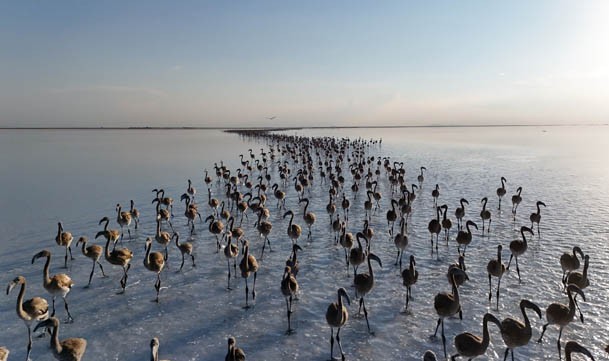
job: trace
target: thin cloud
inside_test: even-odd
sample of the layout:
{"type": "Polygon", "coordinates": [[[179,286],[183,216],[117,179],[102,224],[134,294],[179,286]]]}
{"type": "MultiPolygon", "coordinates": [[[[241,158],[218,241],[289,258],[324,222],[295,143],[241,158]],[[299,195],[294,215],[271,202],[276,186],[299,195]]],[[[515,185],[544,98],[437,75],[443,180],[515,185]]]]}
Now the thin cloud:
{"type": "Polygon", "coordinates": [[[64,94],[87,93],[113,93],[118,94],[123,93],[136,94],[140,94],[157,97],[165,97],[169,95],[165,92],[156,88],[144,87],[139,87],[116,85],[97,85],[93,86],[74,87],[62,88],[53,88],[49,90],[50,93],[55,94],[64,94]]]}

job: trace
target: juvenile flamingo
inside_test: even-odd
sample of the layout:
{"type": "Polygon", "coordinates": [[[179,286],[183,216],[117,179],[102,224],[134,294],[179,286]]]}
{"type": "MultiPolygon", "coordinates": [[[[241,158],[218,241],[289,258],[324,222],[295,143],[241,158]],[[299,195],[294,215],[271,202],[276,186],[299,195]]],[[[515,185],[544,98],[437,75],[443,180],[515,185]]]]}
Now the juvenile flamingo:
{"type": "Polygon", "coordinates": [[[161,281],[160,274],[164,268],[165,264],[165,260],[162,253],[158,252],[151,252],[152,239],[149,236],[146,240],[145,252],[145,257],[143,263],[146,269],[157,274],[157,279],[154,286],[156,291],[156,297],[155,302],[159,303],[159,294],[161,286],[161,281]]]}
{"type": "Polygon", "coordinates": [[[256,297],[255,288],[258,267],[258,263],[254,256],[249,254],[249,241],[244,240],[242,241],[243,247],[243,257],[239,265],[242,277],[245,279],[246,289],[245,287],[246,299],[246,304],[244,308],[250,308],[248,301],[249,297],[249,293],[248,280],[250,274],[253,273],[254,277],[253,282],[252,296],[252,300],[255,301],[255,295],[256,297]]]}
{"type": "Polygon", "coordinates": [[[93,276],[96,264],[100,267],[103,277],[107,277],[104,272],[103,267],[99,260],[103,254],[103,247],[98,245],[94,245],[86,246],[87,242],[88,242],[87,237],[80,237],[75,245],[77,246],[82,242],[82,254],[89,258],[93,260],[93,266],[90,274],[88,283],[86,287],[89,287],[93,276]]]}
{"type": "Polygon", "coordinates": [[[434,189],[431,194],[434,201],[434,207],[438,206],[437,205],[437,201],[440,194],[439,190],[439,186],[440,185],[436,184],[434,189]]]}
{"type": "Polygon", "coordinates": [[[514,349],[528,344],[532,336],[532,330],[529,318],[526,312],[526,308],[531,309],[536,312],[540,319],[542,316],[541,311],[537,305],[530,301],[522,299],[520,303],[520,309],[523,316],[524,322],[513,318],[505,318],[501,323],[501,335],[507,347],[504,356],[504,361],[506,360],[509,353],[511,350],[512,357],[512,361],[514,360],[514,349]]]}
{"type": "Polygon", "coordinates": [[[589,286],[588,272],[589,264],[589,255],[584,255],[584,265],[582,273],[578,272],[573,272],[568,275],[565,282],[567,285],[574,284],[578,286],[582,290],[589,286]]]}
{"type": "Polygon", "coordinates": [[[487,233],[491,234],[490,233],[490,227],[492,219],[491,218],[491,213],[490,211],[486,209],[487,201],[488,201],[487,197],[483,197],[485,198],[482,198],[481,203],[483,203],[483,207],[480,213],[480,216],[482,220],[483,228],[482,232],[484,236],[485,223],[488,219],[488,228],[487,233]]]}
{"type": "Polygon", "coordinates": [[[135,227],[136,231],[138,229],[140,212],[139,211],[136,207],[135,209],[134,201],[132,200],[130,200],[130,209],[129,213],[130,213],[135,223],[135,227]]]}
{"type": "Polygon", "coordinates": [[[568,275],[569,274],[580,267],[580,262],[577,256],[578,253],[583,260],[584,254],[580,247],[574,246],[572,250],[572,254],[566,253],[566,252],[561,255],[560,260],[561,267],[563,271],[562,282],[564,284],[566,284],[566,280],[568,275]]]}
{"type": "Polygon", "coordinates": [[[301,203],[305,203],[305,206],[303,214],[303,219],[308,228],[308,233],[307,238],[308,240],[311,236],[311,228],[315,222],[316,220],[316,215],[312,212],[307,212],[307,211],[309,204],[309,199],[307,198],[303,198],[299,201],[299,205],[301,203]]]}
{"type": "MultiPolygon", "coordinates": [[[[567,305],[556,303],[552,303],[547,307],[546,312],[547,323],[543,325],[542,332],[540,338],[536,341],[540,344],[548,325],[555,324],[559,326],[559,334],[557,342],[558,354],[559,352],[559,359],[561,354],[560,339],[562,334],[563,328],[571,322],[575,314],[576,306],[577,305],[573,293],[579,294],[585,302],[586,301],[584,293],[575,285],[567,285],[567,293],[569,300],[569,304],[567,305]]],[[[583,323],[583,316],[580,317],[583,323]]]]}
{"type": "Polygon", "coordinates": [[[29,360],[32,347],[31,324],[35,321],[39,321],[47,319],[49,316],[48,302],[44,298],[38,297],[34,297],[24,301],[25,290],[26,286],[26,279],[22,276],[18,276],[8,284],[6,292],[7,296],[13,288],[18,285],[21,285],[20,291],[17,300],[16,310],[18,317],[22,319],[28,330],[28,342],[26,360],[29,360]]]}
{"type": "Polygon", "coordinates": [[[478,228],[477,224],[470,220],[469,219],[466,223],[466,231],[460,230],[457,235],[456,240],[456,241],[458,245],[458,253],[463,255],[464,256],[465,255],[466,247],[471,243],[472,239],[472,233],[469,227],[472,226],[476,228],[477,231],[479,229],[478,228]],[[463,253],[461,253],[461,246],[463,246],[463,253]]]}
{"type": "Polygon", "coordinates": [[[501,187],[499,188],[497,188],[496,193],[499,199],[499,205],[498,209],[500,212],[501,208],[501,202],[506,193],[505,182],[507,182],[506,177],[505,179],[502,175],[501,180],[501,187]]]}
{"type": "Polygon", "coordinates": [[[466,267],[463,255],[459,255],[457,263],[450,264],[447,271],[447,279],[450,285],[454,277],[455,282],[457,286],[461,286],[466,280],[465,274],[459,271],[466,272],[466,267]]]}
{"type": "Polygon", "coordinates": [[[460,207],[457,207],[455,211],[455,217],[457,220],[458,229],[461,230],[462,228],[462,220],[465,215],[465,204],[469,204],[469,203],[465,198],[461,198],[460,201],[460,207]]]}
{"type": "Polygon", "coordinates": [[[382,267],[381,259],[372,253],[368,252],[367,259],[369,273],[357,274],[354,279],[354,283],[356,291],[356,296],[360,297],[360,302],[359,313],[363,307],[365,317],[369,333],[373,334],[370,329],[368,318],[368,313],[366,308],[364,299],[365,295],[369,293],[372,289],[374,285],[374,276],[373,271],[370,260],[373,259],[382,267]]]}
{"type": "Polygon", "coordinates": [[[576,342],[574,341],[568,341],[565,345],[565,353],[566,357],[565,361],[570,361],[572,360],[571,355],[573,353],[579,353],[583,354],[587,356],[593,361],[595,361],[595,359],[591,353],[587,349],[576,342]]]}
{"type": "Polygon", "coordinates": [[[233,277],[237,278],[236,267],[236,258],[239,254],[239,250],[238,246],[232,243],[232,236],[228,234],[228,242],[224,249],[223,248],[224,255],[227,260],[227,272],[228,270],[227,279],[227,290],[233,290],[230,286],[231,271],[230,268],[230,261],[233,260],[234,275],[233,277]]]}
{"type": "Polygon", "coordinates": [[[407,289],[405,307],[405,311],[407,311],[410,299],[412,298],[411,293],[411,287],[417,282],[419,274],[415,267],[416,263],[414,255],[410,255],[410,260],[409,269],[404,269],[401,273],[403,284],[407,289]]]}
{"type": "Polygon", "coordinates": [[[521,203],[522,199],[521,195],[522,189],[522,187],[518,187],[517,190],[517,194],[513,195],[511,199],[512,203],[512,211],[514,222],[516,218],[516,211],[519,204],[521,203]]]}
{"type": "Polygon", "coordinates": [[[452,228],[452,221],[448,218],[447,217],[448,206],[449,205],[445,204],[439,208],[443,209],[443,218],[441,223],[442,227],[445,231],[446,241],[447,246],[448,246],[449,236],[450,229],[452,228]]]}
{"type": "Polygon", "coordinates": [[[180,250],[182,256],[182,260],[181,265],[178,271],[178,272],[182,270],[184,265],[186,255],[190,256],[192,261],[192,267],[196,267],[195,260],[193,253],[193,246],[191,242],[184,242],[180,243],[179,240],[179,232],[178,234],[177,232],[173,234],[172,239],[176,239],[175,240],[176,247],[180,250]]]}
{"type": "Polygon", "coordinates": [[[496,299],[497,309],[499,309],[499,303],[500,287],[501,279],[506,269],[505,265],[502,263],[501,258],[502,246],[498,244],[497,251],[497,258],[489,261],[487,265],[487,269],[489,284],[489,302],[492,300],[491,283],[492,276],[497,277],[498,281],[496,295],[496,299]]]}
{"type": "Polygon", "coordinates": [[[433,235],[436,234],[436,253],[438,250],[438,237],[441,230],[440,216],[440,212],[441,208],[440,207],[436,207],[436,218],[431,220],[428,225],[428,231],[430,232],[431,238],[430,240],[431,244],[431,250],[433,254],[433,235]]]}
{"type": "Polygon", "coordinates": [[[454,339],[454,343],[457,353],[451,357],[451,361],[455,361],[457,357],[469,357],[470,360],[485,353],[488,347],[490,340],[490,336],[488,328],[488,321],[495,323],[501,329],[501,323],[495,316],[489,313],[486,313],[483,318],[483,336],[481,337],[468,332],[456,335],[454,339]]]}
{"type": "Polygon", "coordinates": [[[50,341],[51,350],[56,360],[63,361],[80,361],[85,353],[87,342],[84,338],[70,338],[60,341],[58,337],[59,329],[59,320],[53,316],[37,324],[34,330],[35,331],[42,327],[52,328],[52,333],[50,341]]]}
{"type": "Polygon", "coordinates": [[[529,228],[525,226],[522,226],[520,231],[522,236],[522,241],[518,240],[511,241],[509,246],[511,253],[510,259],[506,268],[508,271],[513,257],[515,258],[516,264],[516,268],[519,280],[519,283],[521,283],[521,279],[520,274],[518,263],[518,257],[525,253],[528,247],[527,241],[524,232],[528,232],[533,235],[533,231],[529,228]]]}
{"type": "Polygon", "coordinates": [[[536,204],[536,209],[537,209],[536,213],[531,213],[530,218],[531,224],[531,228],[533,228],[534,223],[538,223],[537,224],[538,235],[540,235],[539,224],[540,224],[541,216],[540,211],[540,206],[542,206],[546,207],[545,203],[539,200],[536,204]]]}
{"type": "Polygon", "coordinates": [[[349,258],[348,263],[353,267],[354,271],[354,278],[356,277],[356,273],[358,268],[366,259],[366,252],[362,246],[360,239],[361,238],[365,240],[368,248],[368,240],[362,232],[358,232],[356,235],[356,241],[358,246],[351,249],[349,253],[349,258]]]}
{"type": "Polygon", "coordinates": [[[151,358],[150,356],[151,361],[170,361],[168,360],[159,360],[158,352],[160,344],[159,341],[160,340],[156,337],[155,337],[151,339],[150,346],[151,354],[150,352],[151,358]]]}
{"type": "Polygon", "coordinates": [[[117,222],[120,226],[121,228],[121,236],[120,240],[122,241],[124,232],[123,231],[123,227],[126,226],[128,230],[129,238],[130,240],[131,238],[130,230],[129,226],[131,223],[132,217],[129,211],[122,211],[122,208],[120,204],[116,204],[117,218],[117,222]]]}
{"type": "Polygon", "coordinates": [[[225,361],[245,361],[246,357],[244,351],[240,348],[236,346],[236,341],[234,337],[229,337],[228,340],[228,351],[226,356],[225,357],[225,361]]]}
{"type": "Polygon", "coordinates": [[[332,303],[328,306],[325,317],[327,322],[331,328],[331,336],[330,340],[331,346],[331,359],[334,360],[333,354],[334,340],[334,328],[337,328],[336,341],[339,347],[341,355],[341,360],[345,361],[345,355],[343,351],[339,336],[341,327],[343,327],[349,318],[348,310],[343,303],[343,298],[345,298],[349,306],[351,303],[349,296],[344,288],[338,288],[338,298],[337,302],[332,303]]]}
{"type": "Polygon", "coordinates": [[[285,334],[292,334],[294,330],[291,328],[291,324],[292,304],[293,298],[297,293],[299,288],[298,283],[289,266],[285,266],[284,271],[283,277],[281,283],[281,291],[286,301],[287,314],[288,322],[288,329],[285,334]]]}
{"type": "Polygon", "coordinates": [[[51,258],[51,253],[47,250],[43,250],[32,257],[32,265],[39,258],[46,257],[46,262],[43,271],[43,287],[52,295],[52,312],[51,316],[55,316],[55,300],[56,296],[60,296],[64,301],[64,306],[68,317],[66,322],[73,322],[73,317],[71,316],[66,298],[74,283],[68,275],[62,273],[54,275],[53,277],[49,277],[49,270],[51,258]]]}
{"type": "Polygon", "coordinates": [[[420,166],[420,173],[417,177],[417,179],[419,183],[419,187],[422,187],[422,184],[424,180],[424,175],[423,171],[425,170],[425,171],[427,170],[426,167],[422,166],[421,168],[420,166]]]}
{"type": "Polygon", "coordinates": [[[458,313],[461,320],[462,319],[462,315],[458,288],[455,281],[455,275],[461,273],[467,279],[469,279],[466,273],[460,270],[456,270],[451,281],[452,289],[452,293],[442,292],[437,294],[434,299],[434,307],[439,317],[433,337],[436,337],[437,332],[440,325],[443,327],[441,333],[445,358],[447,357],[446,346],[446,340],[444,330],[444,319],[458,313]]]}
{"type": "Polygon", "coordinates": [[[128,275],[128,271],[130,268],[130,262],[133,257],[133,252],[126,248],[119,249],[115,249],[110,252],[109,247],[110,241],[109,237],[106,242],[104,255],[106,260],[111,264],[121,266],[123,269],[123,276],[120,281],[121,286],[123,290],[118,294],[124,293],[127,283],[128,275]]]}
{"type": "Polygon", "coordinates": [[[55,239],[57,244],[60,246],[64,246],[65,248],[64,268],[67,268],[68,251],[70,255],[70,260],[75,260],[72,256],[71,245],[72,240],[73,242],[73,237],[71,233],[64,231],[62,223],[58,221],[58,230],[57,235],[55,239]]]}
{"type": "Polygon", "coordinates": [[[287,230],[287,233],[290,239],[292,240],[293,244],[297,243],[298,239],[302,233],[302,229],[300,225],[293,223],[294,213],[290,210],[286,212],[285,212],[283,216],[284,220],[289,214],[290,218],[290,219],[287,230]]]}

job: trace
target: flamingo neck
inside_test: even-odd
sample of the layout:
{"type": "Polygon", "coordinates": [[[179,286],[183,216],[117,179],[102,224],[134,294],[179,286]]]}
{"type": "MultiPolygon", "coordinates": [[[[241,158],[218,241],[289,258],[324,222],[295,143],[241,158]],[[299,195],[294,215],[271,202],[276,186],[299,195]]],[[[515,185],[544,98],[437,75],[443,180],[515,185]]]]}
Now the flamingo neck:
{"type": "Polygon", "coordinates": [[[144,260],[144,264],[147,268],[150,264],[150,257],[151,246],[151,242],[148,242],[146,246],[146,252],[144,260]]]}
{"type": "Polygon", "coordinates": [[[575,302],[575,296],[572,295],[571,291],[568,290],[569,304],[569,310],[568,314],[569,316],[569,320],[570,320],[574,317],[575,313],[575,307],[576,309],[575,302]]]}
{"type": "Polygon", "coordinates": [[[526,248],[528,244],[527,245],[527,240],[525,234],[523,233],[525,232],[521,230],[521,233],[523,241],[525,248],[526,248]]]}
{"type": "Polygon", "coordinates": [[[58,333],[59,324],[53,327],[53,329],[51,339],[50,344],[51,342],[51,347],[55,352],[55,353],[59,355],[62,351],[63,349],[59,340],[58,333]]]}
{"type": "Polygon", "coordinates": [[[589,262],[587,259],[584,263],[583,274],[583,278],[586,279],[587,279],[588,268],[589,266],[589,262]]]}
{"type": "Polygon", "coordinates": [[[21,285],[20,291],[18,295],[16,307],[16,312],[18,313],[19,317],[23,319],[27,319],[29,317],[25,312],[23,308],[23,304],[22,304],[25,293],[25,289],[26,285],[24,281],[21,285]]]}
{"type": "Polygon", "coordinates": [[[109,249],[110,239],[110,237],[108,237],[106,242],[105,249],[105,255],[106,259],[110,258],[111,256],[109,249]]]}
{"type": "Polygon", "coordinates": [[[490,336],[488,328],[488,320],[486,317],[483,322],[483,338],[481,346],[483,350],[486,350],[488,347],[490,340],[490,336]]]}
{"type": "Polygon", "coordinates": [[[458,306],[459,302],[459,289],[457,286],[457,281],[455,281],[455,275],[453,274],[451,278],[451,282],[450,282],[453,286],[453,299],[454,301],[458,306]]]}
{"type": "Polygon", "coordinates": [[[530,321],[526,312],[526,310],[524,306],[520,306],[521,310],[525,324],[526,330],[529,332],[531,332],[531,326],[530,321]]]}
{"type": "Polygon", "coordinates": [[[245,246],[244,248],[244,252],[245,266],[246,269],[249,269],[249,246],[245,246]]]}
{"type": "Polygon", "coordinates": [[[43,273],[43,282],[45,286],[49,285],[51,282],[49,274],[50,260],[51,256],[47,256],[47,259],[44,266],[43,273]]]}

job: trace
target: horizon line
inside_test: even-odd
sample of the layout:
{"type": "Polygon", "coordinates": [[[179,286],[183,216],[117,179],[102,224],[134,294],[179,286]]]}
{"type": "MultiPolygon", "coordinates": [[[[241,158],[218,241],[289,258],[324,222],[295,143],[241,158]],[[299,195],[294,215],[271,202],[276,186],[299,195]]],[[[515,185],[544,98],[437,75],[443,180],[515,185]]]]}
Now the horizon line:
{"type": "Polygon", "coordinates": [[[387,129],[396,128],[478,128],[521,127],[541,127],[539,126],[552,127],[585,126],[608,126],[609,123],[564,124],[511,124],[466,124],[444,125],[440,124],[436,125],[354,125],[350,126],[346,125],[334,126],[320,126],[264,127],[256,127],[252,126],[246,127],[228,127],[206,126],[140,126],[118,127],[87,127],[69,126],[47,127],[8,127],[0,126],[0,130],[241,130],[254,130],[258,129],[263,130],[287,130],[310,129],[354,129],[377,128],[387,129]]]}

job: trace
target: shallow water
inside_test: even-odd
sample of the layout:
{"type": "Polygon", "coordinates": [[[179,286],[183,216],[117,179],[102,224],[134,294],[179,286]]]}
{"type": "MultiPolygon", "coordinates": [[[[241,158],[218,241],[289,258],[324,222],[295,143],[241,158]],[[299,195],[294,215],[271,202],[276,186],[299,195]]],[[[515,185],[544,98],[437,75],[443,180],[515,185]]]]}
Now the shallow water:
{"type": "MultiPolygon", "coordinates": [[[[449,246],[440,241],[439,258],[430,254],[428,223],[435,215],[431,191],[436,183],[440,185],[440,204],[447,204],[454,224],[454,210],[463,196],[471,202],[465,216],[481,225],[479,200],[487,195],[493,220],[490,237],[476,233],[465,257],[470,281],[460,288],[464,320],[446,319],[447,352],[453,355],[452,337],[463,331],[481,334],[481,319],[486,311],[500,317],[521,316],[517,304],[523,297],[536,302],[543,311],[551,302],[568,302],[561,288],[559,256],[578,244],[590,257],[590,286],[585,291],[587,302],[579,301],[586,323],[575,322],[566,327],[561,340],[579,340],[600,360],[609,338],[603,316],[609,311],[607,295],[609,223],[609,169],[604,160],[609,132],[607,127],[503,127],[495,128],[434,128],[303,130],[286,132],[309,136],[322,135],[383,139],[381,147],[371,147],[370,154],[405,163],[407,183],[415,183],[420,165],[428,168],[423,187],[417,194],[408,231],[409,243],[404,259],[414,253],[420,275],[407,314],[403,313],[405,291],[395,263],[396,250],[389,238],[385,214],[389,207],[388,181],[384,172],[378,187],[383,193],[381,206],[370,222],[376,234],[372,241],[372,250],[382,259],[383,267],[374,264],[375,287],[365,299],[374,336],[368,334],[363,316],[359,318],[352,287],[352,271],[346,272],[342,249],[335,247],[326,212],[327,185],[316,181],[308,196],[317,218],[310,243],[302,238],[301,268],[298,278],[301,291],[292,316],[296,333],[286,337],[285,303],[279,289],[284,263],[292,246],[285,232],[287,224],[270,195],[267,205],[271,212],[273,253],[265,257],[258,272],[255,307],[245,310],[243,279],[233,282],[234,291],[226,291],[226,260],[215,252],[215,241],[205,224],[196,223],[197,233],[191,240],[196,247],[197,267],[178,274],[179,252],[171,246],[159,304],[154,303],[154,275],[142,266],[145,237],[154,235],[153,188],[163,187],[174,200],[174,225],[184,239],[189,234],[179,197],[186,189],[188,177],[194,181],[203,218],[210,214],[202,172],[222,160],[233,170],[240,166],[238,154],[249,157],[248,148],[258,151],[266,145],[218,131],[180,130],[0,131],[0,163],[6,171],[0,173],[0,194],[5,211],[1,220],[0,268],[4,285],[19,274],[29,279],[26,297],[42,296],[50,300],[39,281],[43,261],[30,265],[31,257],[45,247],[53,252],[51,273],[63,272],[63,249],[54,243],[57,220],[77,238],[83,234],[93,240],[100,217],[110,216],[112,228],[116,228],[114,207],[118,202],[127,207],[132,198],[142,213],[142,226],[125,245],[135,252],[126,295],[118,295],[120,270],[102,261],[109,278],[94,277],[91,289],[84,289],[92,263],[76,250],[69,273],[76,284],[67,299],[76,322],[61,326],[60,337],[85,337],[88,341],[86,360],[139,360],[147,358],[150,338],[159,336],[161,358],[180,360],[217,360],[225,356],[227,336],[233,335],[251,360],[316,360],[329,358],[329,330],[324,317],[328,303],[335,301],[337,287],[346,287],[353,301],[348,322],[340,336],[348,360],[369,360],[385,358],[418,360],[427,348],[442,356],[441,338],[431,339],[437,319],[432,300],[437,292],[451,290],[445,275],[447,266],[457,260],[454,226],[449,246]],[[529,249],[519,260],[523,284],[512,269],[502,279],[499,311],[489,302],[486,263],[496,256],[496,246],[502,243],[504,263],[509,257],[509,242],[520,237],[519,226],[526,225],[538,199],[548,204],[542,210],[541,233],[529,239],[529,249]],[[523,201],[518,208],[516,223],[512,221],[510,197],[521,185],[523,201]],[[496,193],[501,175],[507,177],[507,194],[498,213],[496,193]]],[[[0,299],[0,321],[5,327],[0,343],[11,348],[11,360],[25,357],[26,329],[14,313],[15,291],[0,299]]],[[[557,326],[549,326],[542,344],[533,343],[515,351],[516,359],[556,359],[557,326]]],[[[362,186],[354,202],[346,181],[346,193],[352,200],[348,231],[355,233],[362,229],[364,193],[362,186]]],[[[504,345],[495,326],[490,325],[491,344],[483,360],[503,357],[504,345]]],[[[253,215],[243,223],[254,254],[258,257],[262,243],[252,226],[253,215]]],[[[35,339],[32,357],[37,360],[51,360],[46,340],[35,339]]],[[[287,188],[287,208],[295,211],[300,225],[302,216],[292,183],[287,188]]],[[[538,339],[544,321],[532,316],[533,340],[538,339]]],[[[215,197],[223,197],[223,187],[214,181],[211,189],[215,197]]],[[[64,317],[62,302],[58,300],[57,315],[64,317]]]]}

